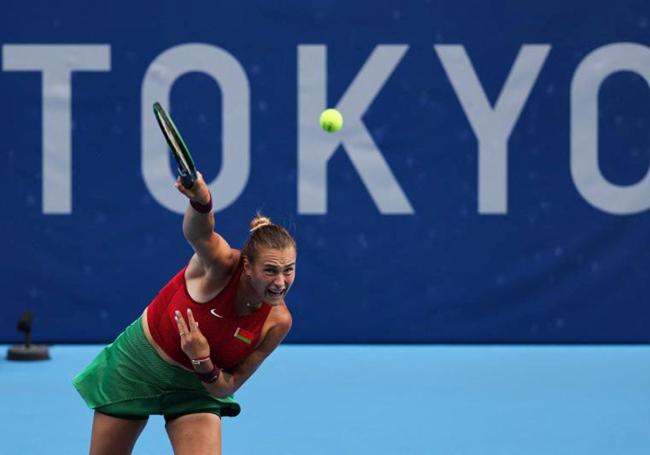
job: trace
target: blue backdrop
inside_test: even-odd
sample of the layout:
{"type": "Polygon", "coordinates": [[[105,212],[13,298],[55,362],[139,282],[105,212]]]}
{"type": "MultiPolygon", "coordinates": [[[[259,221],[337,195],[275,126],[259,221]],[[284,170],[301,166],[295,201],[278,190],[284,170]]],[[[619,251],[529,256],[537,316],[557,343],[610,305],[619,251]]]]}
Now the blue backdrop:
{"type": "Polygon", "coordinates": [[[5,0],[0,22],[1,66],[0,76],[3,198],[0,247],[2,252],[0,343],[20,340],[14,325],[24,308],[34,311],[36,341],[93,342],[110,340],[145,307],[163,284],[190,259],[191,251],[181,232],[183,197],[174,193],[171,164],[150,108],[156,98],[170,108],[215,196],[217,229],[235,247],[245,240],[249,220],[259,209],[294,232],[299,248],[297,281],[287,299],[295,319],[289,342],[649,343],[650,339],[650,258],[645,250],[650,234],[650,87],[650,9],[644,1],[502,2],[270,1],[214,2],[63,2],[5,0]],[[339,107],[347,122],[341,132],[330,135],[319,130],[317,116],[324,107],[339,107]]]}

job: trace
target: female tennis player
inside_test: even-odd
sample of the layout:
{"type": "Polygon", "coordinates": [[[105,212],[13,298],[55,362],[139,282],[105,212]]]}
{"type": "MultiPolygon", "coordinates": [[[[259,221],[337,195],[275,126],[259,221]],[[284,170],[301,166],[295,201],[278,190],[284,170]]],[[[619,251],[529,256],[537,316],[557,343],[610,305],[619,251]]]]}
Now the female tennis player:
{"type": "Polygon", "coordinates": [[[166,429],[175,454],[221,454],[221,416],[236,416],[241,409],[232,396],[282,341],[290,329],[292,320],[284,299],[295,277],[296,243],[284,228],[259,215],[252,220],[250,236],[241,251],[232,248],[214,229],[211,194],[203,178],[199,173],[196,183],[189,191],[178,180],[175,187],[190,200],[183,222],[183,233],[195,252],[188,264],[169,281],[147,307],[140,318],[133,323],[97,356],[86,369],[72,381],[88,405],[95,410],[90,445],[90,455],[111,454],[130,454],[150,414],[164,415],[166,429]]]}

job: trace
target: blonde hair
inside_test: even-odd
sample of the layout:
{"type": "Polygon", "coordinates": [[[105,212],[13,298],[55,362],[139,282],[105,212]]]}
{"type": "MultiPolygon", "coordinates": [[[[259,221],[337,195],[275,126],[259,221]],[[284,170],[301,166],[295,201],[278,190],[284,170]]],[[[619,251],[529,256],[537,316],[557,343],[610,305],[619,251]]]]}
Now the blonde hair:
{"type": "Polygon", "coordinates": [[[250,234],[242,249],[242,256],[246,257],[250,262],[254,262],[258,252],[263,248],[267,248],[280,250],[293,247],[296,251],[296,242],[285,228],[272,222],[270,218],[265,216],[258,212],[251,221],[249,227],[250,234]]]}
{"type": "Polygon", "coordinates": [[[273,224],[272,223],[271,219],[262,215],[262,214],[258,212],[255,217],[251,220],[249,228],[249,232],[252,233],[256,230],[262,227],[269,225],[273,224]]]}

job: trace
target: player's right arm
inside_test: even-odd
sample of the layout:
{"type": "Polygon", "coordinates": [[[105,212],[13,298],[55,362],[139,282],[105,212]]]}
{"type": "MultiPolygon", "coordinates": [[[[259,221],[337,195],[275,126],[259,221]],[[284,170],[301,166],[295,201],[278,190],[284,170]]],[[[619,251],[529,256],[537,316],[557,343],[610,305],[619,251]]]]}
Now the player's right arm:
{"type": "MultiPolygon", "coordinates": [[[[183,234],[196,253],[195,257],[203,268],[204,272],[209,272],[217,274],[227,273],[236,258],[233,250],[223,237],[214,231],[215,222],[213,211],[202,213],[195,209],[192,205],[188,204],[183,221],[183,234]]],[[[197,172],[197,179],[191,189],[187,189],[180,182],[180,178],[176,182],[176,188],[190,200],[206,206],[211,202],[210,191],[201,174],[197,172]]]]}

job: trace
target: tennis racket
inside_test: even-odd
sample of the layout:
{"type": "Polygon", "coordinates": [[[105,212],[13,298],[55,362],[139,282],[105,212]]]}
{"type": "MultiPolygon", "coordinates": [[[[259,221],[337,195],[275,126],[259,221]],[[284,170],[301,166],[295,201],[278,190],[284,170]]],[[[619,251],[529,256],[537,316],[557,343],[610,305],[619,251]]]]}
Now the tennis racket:
{"type": "Polygon", "coordinates": [[[195,164],[189,151],[178,130],[175,126],[170,116],[158,102],[153,103],[153,110],[157,121],[171,151],[172,155],[176,162],[181,181],[184,187],[188,189],[192,188],[197,177],[195,164]]]}

